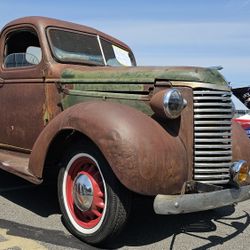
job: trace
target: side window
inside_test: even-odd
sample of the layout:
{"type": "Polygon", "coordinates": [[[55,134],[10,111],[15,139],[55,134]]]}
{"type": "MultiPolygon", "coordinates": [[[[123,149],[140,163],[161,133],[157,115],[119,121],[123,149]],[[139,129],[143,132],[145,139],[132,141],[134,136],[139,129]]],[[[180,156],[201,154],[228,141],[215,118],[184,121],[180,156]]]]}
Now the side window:
{"type": "Polygon", "coordinates": [[[4,63],[4,67],[7,68],[27,67],[36,65],[40,63],[42,56],[42,54],[40,46],[38,37],[36,33],[36,32],[31,29],[29,29],[25,30],[15,31],[9,34],[6,40],[5,44],[4,63]]]}

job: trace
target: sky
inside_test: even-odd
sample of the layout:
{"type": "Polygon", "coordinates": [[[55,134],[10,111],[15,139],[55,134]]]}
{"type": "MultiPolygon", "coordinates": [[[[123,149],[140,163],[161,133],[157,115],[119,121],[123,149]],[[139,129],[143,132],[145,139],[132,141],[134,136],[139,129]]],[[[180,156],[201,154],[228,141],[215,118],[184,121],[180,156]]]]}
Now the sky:
{"type": "Polygon", "coordinates": [[[137,60],[137,65],[166,66],[177,66],[181,65],[210,67],[211,66],[224,66],[221,72],[233,87],[250,86],[250,0],[172,0],[129,0],[123,1],[115,0],[94,0],[90,1],[80,0],[67,1],[63,0],[44,0],[39,3],[32,0],[0,0],[1,15],[0,22],[0,28],[13,19],[25,16],[46,16],[78,23],[93,27],[113,36],[128,44],[133,51],[137,60]]]}

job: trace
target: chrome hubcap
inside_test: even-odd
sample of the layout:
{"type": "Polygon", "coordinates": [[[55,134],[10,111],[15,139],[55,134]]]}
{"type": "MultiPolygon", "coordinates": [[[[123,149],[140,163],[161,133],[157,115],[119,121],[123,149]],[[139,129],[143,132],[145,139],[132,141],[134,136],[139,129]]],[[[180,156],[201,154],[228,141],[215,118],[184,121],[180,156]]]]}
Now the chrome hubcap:
{"type": "Polygon", "coordinates": [[[83,174],[79,174],[75,179],[74,181],[73,188],[73,195],[74,203],[77,207],[77,208],[83,212],[84,212],[90,209],[92,205],[93,199],[93,187],[92,183],[90,179],[87,175],[83,174]]]}

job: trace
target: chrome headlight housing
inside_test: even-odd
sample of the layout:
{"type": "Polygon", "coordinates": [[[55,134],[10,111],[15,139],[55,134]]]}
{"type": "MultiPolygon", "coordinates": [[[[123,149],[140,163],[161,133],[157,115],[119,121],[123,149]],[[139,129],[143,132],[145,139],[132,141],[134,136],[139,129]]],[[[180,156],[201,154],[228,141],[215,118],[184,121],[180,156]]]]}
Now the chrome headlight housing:
{"type": "Polygon", "coordinates": [[[163,98],[163,105],[166,116],[171,119],[175,119],[175,118],[179,117],[183,109],[186,107],[187,103],[185,99],[183,97],[179,90],[173,88],[168,90],[167,90],[163,98]]]}

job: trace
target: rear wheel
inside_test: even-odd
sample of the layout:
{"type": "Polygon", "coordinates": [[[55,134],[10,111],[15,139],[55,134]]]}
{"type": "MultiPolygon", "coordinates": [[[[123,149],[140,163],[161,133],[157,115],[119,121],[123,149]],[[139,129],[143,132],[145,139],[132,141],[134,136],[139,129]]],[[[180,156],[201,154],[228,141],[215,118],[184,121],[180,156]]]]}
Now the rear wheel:
{"type": "Polygon", "coordinates": [[[85,242],[92,244],[100,244],[111,239],[118,234],[127,221],[130,209],[131,193],[119,182],[109,166],[107,162],[100,152],[95,146],[91,145],[84,149],[78,146],[67,155],[63,161],[63,167],[60,169],[58,179],[58,192],[59,202],[65,223],[70,232],[85,242]]]}

